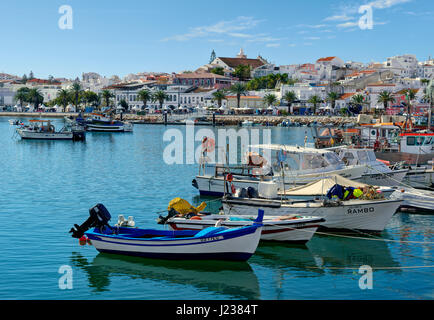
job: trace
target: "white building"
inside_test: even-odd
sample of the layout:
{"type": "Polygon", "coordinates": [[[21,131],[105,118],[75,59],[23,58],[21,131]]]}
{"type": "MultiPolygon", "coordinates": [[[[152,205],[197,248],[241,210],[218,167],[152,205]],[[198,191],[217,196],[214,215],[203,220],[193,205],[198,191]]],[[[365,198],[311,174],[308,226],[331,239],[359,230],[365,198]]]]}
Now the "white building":
{"type": "Polygon", "coordinates": [[[415,55],[405,54],[407,55],[396,56],[387,58],[387,60],[384,64],[386,68],[392,70],[397,76],[404,77],[417,77],[418,62],[415,55]]]}

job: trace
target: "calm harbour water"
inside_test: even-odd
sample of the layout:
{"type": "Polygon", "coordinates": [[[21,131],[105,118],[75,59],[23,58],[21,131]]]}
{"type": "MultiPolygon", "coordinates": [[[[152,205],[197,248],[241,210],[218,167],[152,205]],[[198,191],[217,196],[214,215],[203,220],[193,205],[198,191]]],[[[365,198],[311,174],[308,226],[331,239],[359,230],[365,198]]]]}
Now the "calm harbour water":
{"type": "MultiPolygon", "coordinates": [[[[388,239],[432,242],[426,244],[381,242],[316,235],[306,246],[261,243],[253,257],[245,263],[225,262],[196,262],[152,260],[100,254],[91,246],[79,246],[77,239],[73,239],[68,232],[74,223],[81,224],[88,216],[88,209],[97,203],[103,203],[112,214],[112,224],[119,214],[133,215],[139,227],[163,227],[156,224],[157,212],[165,210],[171,198],[181,197],[193,203],[202,201],[190,183],[199,169],[197,165],[166,165],[163,160],[163,151],[169,143],[163,141],[163,134],[168,129],[186,130],[184,126],[136,125],[133,133],[87,133],[86,142],[54,141],[22,141],[18,138],[12,139],[14,129],[5,118],[0,118],[0,164],[0,211],[2,219],[0,273],[0,299],[291,299],[434,299],[434,286],[433,267],[434,216],[400,213],[394,216],[381,236],[388,239]],[[358,268],[365,264],[386,270],[373,270],[373,290],[360,290],[358,268]],[[59,289],[59,268],[63,265],[70,265],[73,271],[73,289],[59,289]]],[[[310,136],[310,128],[272,128],[272,143],[303,144],[306,130],[310,136]]],[[[55,124],[59,130],[63,121],[56,119],[55,124]]],[[[214,203],[213,209],[218,209],[218,204],[214,203]]]]}

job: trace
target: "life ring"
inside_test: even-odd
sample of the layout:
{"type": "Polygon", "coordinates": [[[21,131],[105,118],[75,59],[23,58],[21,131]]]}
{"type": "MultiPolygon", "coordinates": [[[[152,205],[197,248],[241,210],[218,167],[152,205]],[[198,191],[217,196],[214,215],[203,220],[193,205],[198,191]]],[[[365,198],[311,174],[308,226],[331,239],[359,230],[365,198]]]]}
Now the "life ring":
{"type": "Polygon", "coordinates": [[[230,173],[226,175],[226,179],[228,182],[232,182],[233,180],[233,175],[230,173]]]}
{"type": "Polygon", "coordinates": [[[202,141],[202,150],[208,152],[213,152],[215,149],[215,140],[211,138],[205,137],[204,138],[202,141]]]}

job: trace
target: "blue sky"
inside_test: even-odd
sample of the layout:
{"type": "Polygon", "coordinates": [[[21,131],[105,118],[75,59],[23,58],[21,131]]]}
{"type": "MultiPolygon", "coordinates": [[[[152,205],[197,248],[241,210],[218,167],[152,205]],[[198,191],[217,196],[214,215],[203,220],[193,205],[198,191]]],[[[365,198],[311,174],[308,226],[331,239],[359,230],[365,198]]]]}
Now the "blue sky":
{"type": "Polygon", "coordinates": [[[122,1],[100,0],[48,0],[44,1],[24,0],[2,0],[0,4],[1,43],[0,48],[0,71],[18,75],[28,74],[32,70],[36,76],[44,78],[48,76],[75,78],[85,72],[96,72],[106,76],[117,75],[121,76],[144,71],[179,72],[183,70],[193,70],[208,62],[212,49],[216,51],[217,56],[236,56],[241,46],[249,58],[255,58],[259,54],[271,62],[278,64],[292,64],[312,62],[323,56],[338,56],[344,60],[367,62],[384,61],[387,57],[407,53],[416,55],[419,60],[425,60],[434,55],[433,29],[434,25],[434,7],[431,0],[363,0],[353,1],[333,0],[329,1],[311,0],[300,1],[274,0],[201,1],[195,0],[171,1],[126,0],[122,1]],[[358,21],[363,14],[358,12],[359,6],[367,4],[372,8],[374,25],[372,29],[363,30],[359,28],[358,21]],[[62,15],[58,11],[63,4],[72,7],[73,30],[61,30],[57,23],[62,15]]]}

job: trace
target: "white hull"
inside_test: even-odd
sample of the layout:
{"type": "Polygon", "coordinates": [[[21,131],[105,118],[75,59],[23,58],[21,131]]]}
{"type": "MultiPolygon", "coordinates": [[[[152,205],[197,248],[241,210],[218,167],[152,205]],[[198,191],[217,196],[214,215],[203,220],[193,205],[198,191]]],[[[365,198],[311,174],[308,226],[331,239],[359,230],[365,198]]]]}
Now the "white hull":
{"type": "Polygon", "coordinates": [[[252,205],[255,201],[248,199],[244,202],[241,198],[238,202],[229,204],[223,200],[223,208],[225,214],[240,215],[251,215],[259,209],[263,209],[267,215],[277,216],[295,214],[306,216],[315,216],[324,218],[326,221],[320,225],[325,228],[360,230],[380,232],[383,231],[388,222],[402,203],[400,200],[380,200],[376,201],[358,200],[343,201],[341,205],[333,207],[323,206],[321,202],[300,203],[286,204],[279,206],[278,202],[274,201],[275,207],[269,206],[270,202],[266,201],[258,200],[256,204],[252,205]]]}
{"type": "MultiPolygon", "coordinates": [[[[275,220],[279,217],[267,217],[263,222],[261,240],[270,241],[281,241],[297,243],[306,243],[311,239],[320,225],[324,221],[316,217],[306,217],[289,220],[275,220]]],[[[222,220],[228,218],[228,216],[222,215],[213,215],[209,216],[205,216],[200,220],[191,220],[183,218],[170,218],[167,223],[172,230],[199,230],[207,227],[214,226],[219,219],[222,219],[221,226],[228,227],[239,227],[252,224],[252,221],[234,221],[222,220]]]]}
{"type": "Polygon", "coordinates": [[[73,133],[71,132],[52,133],[44,132],[35,132],[24,130],[18,129],[17,131],[20,136],[22,139],[49,140],[72,140],[73,138],[73,133]]]}
{"type": "Polygon", "coordinates": [[[434,214],[434,191],[423,190],[406,188],[400,188],[391,195],[391,199],[396,199],[403,200],[402,207],[408,207],[425,211],[432,211],[434,214]]]}
{"type": "Polygon", "coordinates": [[[87,128],[87,131],[102,132],[128,132],[132,131],[132,125],[126,125],[114,126],[90,124],[86,124],[87,128]]]}
{"type": "MultiPolygon", "coordinates": [[[[198,188],[201,195],[216,196],[224,196],[224,182],[223,178],[217,178],[209,176],[196,176],[196,180],[198,188]]],[[[232,183],[235,187],[237,189],[252,187],[258,190],[259,181],[257,179],[253,180],[236,180],[234,179],[232,183]]],[[[320,195],[313,195],[311,196],[291,196],[291,199],[296,200],[308,200],[313,199],[324,196],[320,195]]],[[[383,193],[386,198],[390,196],[395,190],[390,188],[381,188],[383,193]]],[[[285,190],[291,189],[295,186],[299,186],[292,183],[285,183],[285,190]]],[[[231,192],[228,189],[227,192],[231,192]]],[[[280,189],[281,182],[279,185],[280,189]]],[[[366,182],[360,181],[364,183],[366,182]]]]}
{"type": "Polygon", "coordinates": [[[357,181],[359,181],[369,185],[380,186],[390,186],[390,187],[399,185],[403,180],[406,177],[408,170],[404,169],[402,170],[397,170],[385,173],[372,173],[364,174],[360,180],[357,181]]]}
{"type": "Polygon", "coordinates": [[[223,255],[237,254],[252,255],[255,251],[259,242],[262,228],[260,227],[251,233],[229,239],[223,239],[223,236],[216,235],[206,239],[186,239],[161,241],[138,239],[121,239],[103,235],[91,236],[92,245],[100,252],[117,253],[128,255],[151,257],[162,257],[167,258],[173,256],[174,258],[181,257],[223,255]]]}

